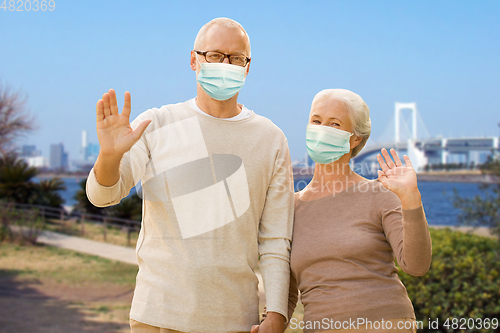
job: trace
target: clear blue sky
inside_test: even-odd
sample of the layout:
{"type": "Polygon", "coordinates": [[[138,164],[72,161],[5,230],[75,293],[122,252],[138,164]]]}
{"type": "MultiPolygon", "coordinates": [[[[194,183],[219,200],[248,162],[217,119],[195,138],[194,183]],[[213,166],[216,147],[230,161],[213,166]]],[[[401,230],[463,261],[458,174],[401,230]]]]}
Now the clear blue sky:
{"type": "Polygon", "coordinates": [[[89,131],[89,142],[98,143],[95,128],[95,103],[110,88],[114,88],[121,98],[127,89],[132,94],[132,118],[149,108],[185,101],[196,95],[195,73],[189,68],[189,56],[196,34],[203,24],[216,17],[230,17],[241,23],[250,35],[252,50],[252,62],[249,75],[238,100],[257,113],[268,117],[282,129],[288,138],[292,158],[304,157],[305,153],[305,128],[311,101],[315,94],[324,88],[345,88],[360,94],[370,107],[372,123],[372,140],[382,137],[393,118],[394,102],[416,102],[421,116],[432,136],[495,136],[499,135],[500,108],[500,1],[272,1],[215,2],[211,1],[85,1],[55,0],[56,8],[53,12],[14,12],[0,10],[0,81],[15,90],[20,90],[28,97],[27,106],[35,114],[40,128],[21,143],[36,144],[46,157],[51,143],[63,142],[72,159],[78,158],[82,129],[89,131]]]}

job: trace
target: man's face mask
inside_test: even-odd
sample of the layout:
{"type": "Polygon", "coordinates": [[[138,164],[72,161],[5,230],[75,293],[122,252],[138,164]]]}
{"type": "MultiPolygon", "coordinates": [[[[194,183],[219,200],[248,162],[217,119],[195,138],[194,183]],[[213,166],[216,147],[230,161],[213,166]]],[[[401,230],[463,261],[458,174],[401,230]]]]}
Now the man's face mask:
{"type": "Polygon", "coordinates": [[[197,78],[197,80],[206,93],[211,97],[216,100],[222,101],[230,98],[240,91],[244,84],[245,78],[246,67],[239,66],[225,63],[200,63],[197,57],[197,59],[201,68],[197,78]]]}

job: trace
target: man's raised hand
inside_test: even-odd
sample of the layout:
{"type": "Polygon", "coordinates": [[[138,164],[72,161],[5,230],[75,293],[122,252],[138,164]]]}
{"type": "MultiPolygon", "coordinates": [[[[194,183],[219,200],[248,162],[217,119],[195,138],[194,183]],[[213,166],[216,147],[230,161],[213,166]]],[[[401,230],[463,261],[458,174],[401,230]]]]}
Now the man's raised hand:
{"type": "Polygon", "coordinates": [[[134,144],[138,141],[151,120],[143,120],[134,131],[130,125],[131,99],[129,91],[125,92],[125,100],[123,110],[119,115],[115,90],[111,89],[97,102],[96,110],[97,130],[98,139],[100,144],[100,154],[108,156],[121,157],[125,152],[129,151],[134,144]]]}

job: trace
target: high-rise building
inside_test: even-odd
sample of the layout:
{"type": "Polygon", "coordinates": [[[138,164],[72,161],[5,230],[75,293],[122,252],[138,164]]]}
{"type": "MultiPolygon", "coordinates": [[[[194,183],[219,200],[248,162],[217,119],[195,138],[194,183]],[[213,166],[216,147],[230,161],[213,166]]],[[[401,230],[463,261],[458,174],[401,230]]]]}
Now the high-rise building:
{"type": "Polygon", "coordinates": [[[68,156],[67,152],[64,151],[64,147],[62,143],[58,143],[60,144],[52,144],[50,147],[50,158],[49,162],[50,168],[63,170],[68,168],[68,156]]]}
{"type": "Polygon", "coordinates": [[[82,164],[82,162],[95,162],[99,153],[100,147],[98,144],[89,143],[88,138],[87,131],[83,129],[82,134],[82,140],[80,149],[81,157],[81,161],[77,163],[82,164]]]}
{"type": "Polygon", "coordinates": [[[84,130],[82,132],[82,139],[81,152],[81,156],[83,161],[87,161],[88,159],[89,152],[88,151],[88,141],[87,132],[88,131],[84,130]]]}
{"type": "Polygon", "coordinates": [[[34,145],[23,145],[21,148],[21,154],[19,154],[23,157],[31,157],[38,156],[40,155],[39,151],[36,150],[36,146],[34,145]]]}
{"type": "Polygon", "coordinates": [[[36,145],[23,145],[20,150],[19,154],[19,158],[23,159],[28,165],[28,166],[33,167],[41,168],[49,166],[48,165],[48,161],[46,157],[42,156],[41,155],[41,151],[36,149],[36,145]]]}
{"type": "Polygon", "coordinates": [[[98,144],[89,143],[87,149],[87,160],[89,160],[96,161],[99,154],[100,149],[100,145],[98,144]]]}

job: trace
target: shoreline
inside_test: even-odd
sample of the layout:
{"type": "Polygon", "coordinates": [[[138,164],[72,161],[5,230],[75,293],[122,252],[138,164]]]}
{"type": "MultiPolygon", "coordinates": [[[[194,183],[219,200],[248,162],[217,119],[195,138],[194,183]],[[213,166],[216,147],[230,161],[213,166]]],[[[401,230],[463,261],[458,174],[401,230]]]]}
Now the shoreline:
{"type": "Polygon", "coordinates": [[[37,175],[33,178],[45,179],[56,178],[68,178],[81,179],[86,178],[88,177],[88,173],[75,174],[53,173],[41,173],[37,175]]]}
{"type": "MultiPolygon", "coordinates": [[[[452,171],[435,171],[417,172],[417,178],[419,182],[446,182],[469,183],[477,183],[494,184],[500,182],[500,179],[494,177],[486,174],[482,174],[480,170],[454,170],[452,171]]],[[[307,180],[312,178],[313,169],[294,169],[294,181],[307,180]]]]}
{"type": "MultiPolygon", "coordinates": [[[[451,171],[435,171],[417,172],[418,181],[431,182],[448,182],[471,183],[482,183],[491,184],[498,183],[500,180],[490,175],[482,174],[480,170],[455,170],[451,171]]],[[[73,173],[69,174],[59,173],[40,173],[35,177],[40,179],[61,178],[83,179],[88,177],[88,173],[73,173]]],[[[294,169],[294,181],[311,179],[313,170],[299,169],[294,169]]]]}
{"type": "Polygon", "coordinates": [[[472,183],[478,183],[491,184],[498,183],[500,179],[496,179],[494,176],[486,174],[482,174],[480,170],[455,170],[453,171],[436,171],[418,172],[417,177],[418,181],[431,182],[449,182],[472,183]]]}

